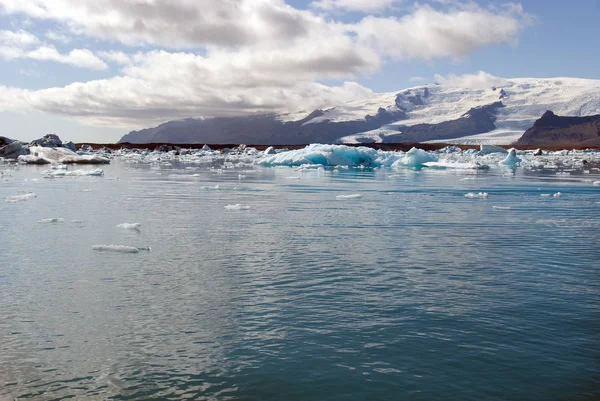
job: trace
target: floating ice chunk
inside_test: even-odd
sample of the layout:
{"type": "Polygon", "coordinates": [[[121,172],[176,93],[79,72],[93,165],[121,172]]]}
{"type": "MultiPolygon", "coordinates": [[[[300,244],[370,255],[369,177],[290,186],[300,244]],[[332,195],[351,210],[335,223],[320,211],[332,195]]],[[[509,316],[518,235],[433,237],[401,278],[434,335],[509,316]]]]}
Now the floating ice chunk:
{"type": "Polygon", "coordinates": [[[512,207],[504,206],[498,206],[494,205],[493,208],[493,209],[502,210],[510,210],[511,208],[512,207]]]}
{"type": "Polygon", "coordinates": [[[120,223],[122,224],[118,224],[117,227],[120,228],[128,230],[134,230],[139,232],[141,227],[141,223],[120,223]]]}
{"type": "Polygon", "coordinates": [[[63,164],[56,164],[58,165],[53,165],[52,164],[51,169],[58,170],[66,170],[67,168],[67,166],[63,164]]]}
{"type": "Polygon", "coordinates": [[[264,155],[273,155],[277,153],[273,147],[271,146],[270,146],[264,151],[264,155]]]}
{"type": "Polygon", "coordinates": [[[446,169],[444,168],[459,169],[465,169],[486,170],[490,168],[488,165],[477,162],[463,162],[444,160],[438,160],[440,161],[428,162],[423,163],[423,166],[430,168],[439,168],[446,169]]]}
{"type": "Polygon", "coordinates": [[[220,188],[220,186],[218,184],[214,186],[202,186],[201,189],[209,191],[215,190],[219,190],[220,188]]]}
{"type": "Polygon", "coordinates": [[[516,150],[513,148],[511,148],[508,153],[508,154],[505,159],[504,159],[498,163],[509,167],[514,167],[518,165],[521,161],[521,160],[516,154],[516,150]]]}
{"type": "Polygon", "coordinates": [[[266,156],[257,163],[264,166],[276,166],[283,165],[292,166],[313,165],[330,166],[345,165],[356,166],[363,165],[369,167],[379,164],[376,160],[378,155],[376,150],[364,147],[352,147],[344,145],[334,145],[312,144],[302,149],[281,152],[273,155],[266,156]]]}
{"type": "Polygon", "coordinates": [[[557,198],[562,197],[562,193],[560,192],[558,192],[552,195],[554,196],[552,197],[557,198]]]}
{"type": "Polygon", "coordinates": [[[9,203],[19,202],[21,201],[25,201],[29,199],[36,198],[38,194],[32,193],[28,193],[21,195],[9,196],[5,198],[5,201],[9,203]]]}
{"type": "Polygon", "coordinates": [[[424,163],[431,162],[436,162],[439,160],[436,156],[425,151],[424,150],[413,147],[403,157],[392,164],[392,167],[395,168],[402,166],[411,167],[421,167],[424,163]]]}
{"type": "Polygon", "coordinates": [[[595,186],[600,186],[600,181],[594,181],[592,184],[595,186]]]}
{"type": "Polygon", "coordinates": [[[485,155],[494,153],[498,153],[507,154],[508,152],[507,150],[501,147],[492,145],[480,144],[480,149],[478,153],[480,155],[485,155]]]}
{"type": "Polygon", "coordinates": [[[349,199],[355,199],[360,198],[363,196],[360,194],[350,194],[346,195],[338,195],[337,194],[336,199],[344,200],[349,199]]]}
{"type": "Polygon", "coordinates": [[[486,198],[488,197],[488,193],[484,192],[474,193],[470,192],[464,195],[467,198],[486,198]]]}
{"type": "Polygon", "coordinates": [[[38,223],[46,224],[49,223],[62,223],[66,221],[62,218],[47,218],[45,219],[39,220],[38,223]]]}
{"type": "Polygon", "coordinates": [[[238,204],[233,204],[231,205],[227,205],[223,207],[227,210],[246,210],[251,209],[251,206],[238,204]]]}
{"type": "Polygon", "coordinates": [[[550,194],[540,194],[540,197],[551,197],[554,195],[550,194]]]}
{"type": "Polygon", "coordinates": [[[44,176],[48,178],[56,177],[71,176],[103,176],[105,172],[101,169],[87,170],[79,170],[68,171],[62,170],[48,170],[44,172],[44,176]]]}
{"type": "Polygon", "coordinates": [[[298,176],[288,176],[284,178],[288,179],[299,179],[302,177],[298,176]]]}
{"type": "Polygon", "coordinates": [[[135,247],[123,245],[93,245],[91,249],[98,251],[107,251],[111,252],[130,253],[138,253],[141,251],[149,251],[152,249],[149,247],[135,247]]]}

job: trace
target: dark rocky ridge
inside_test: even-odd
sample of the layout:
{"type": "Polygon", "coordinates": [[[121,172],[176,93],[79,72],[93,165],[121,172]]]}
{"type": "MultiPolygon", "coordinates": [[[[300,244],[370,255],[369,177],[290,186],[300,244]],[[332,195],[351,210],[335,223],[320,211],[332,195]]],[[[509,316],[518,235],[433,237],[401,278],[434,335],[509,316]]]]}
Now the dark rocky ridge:
{"type": "Polygon", "coordinates": [[[304,119],[291,122],[283,122],[277,119],[277,115],[259,115],[239,117],[224,117],[201,119],[189,119],[167,122],[156,127],[132,132],[122,137],[119,142],[142,143],[215,143],[219,144],[236,143],[250,143],[258,145],[288,145],[318,142],[323,143],[332,143],[344,136],[372,130],[406,117],[405,111],[399,110],[390,112],[380,107],[375,116],[367,115],[364,120],[340,122],[332,122],[328,120],[316,123],[304,124],[309,120],[324,115],[323,110],[315,110],[304,119]]]}
{"type": "Polygon", "coordinates": [[[533,126],[527,130],[519,140],[514,144],[517,146],[552,146],[575,147],[587,146],[594,147],[600,146],[600,115],[577,117],[569,117],[559,116],[550,111],[546,111],[540,119],[536,120],[533,126]]]}

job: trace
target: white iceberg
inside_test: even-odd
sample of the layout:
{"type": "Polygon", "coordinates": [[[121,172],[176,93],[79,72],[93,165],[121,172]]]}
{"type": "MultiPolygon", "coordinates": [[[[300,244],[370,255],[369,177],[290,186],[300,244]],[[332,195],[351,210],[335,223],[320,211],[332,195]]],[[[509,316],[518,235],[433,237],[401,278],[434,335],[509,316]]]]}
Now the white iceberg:
{"type": "Polygon", "coordinates": [[[392,168],[397,168],[401,166],[407,167],[411,167],[415,168],[422,167],[424,163],[433,162],[437,162],[438,158],[436,156],[425,151],[414,147],[405,153],[403,157],[392,164],[392,168]]]}
{"type": "Polygon", "coordinates": [[[496,153],[507,154],[508,152],[507,150],[499,146],[484,144],[480,144],[480,149],[478,153],[481,156],[496,153]]]}
{"type": "Polygon", "coordinates": [[[23,163],[30,164],[73,164],[107,164],[111,161],[108,158],[97,155],[79,155],[68,148],[60,147],[53,147],[31,146],[29,155],[22,155],[18,157],[18,160],[23,163]]]}
{"type": "Polygon", "coordinates": [[[499,164],[510,167],[514,167],[518,165],[521,161],[521,160],[516,154],[516,150],[513,148],[511,148],[506,158],[499,162],[499,164]]]}

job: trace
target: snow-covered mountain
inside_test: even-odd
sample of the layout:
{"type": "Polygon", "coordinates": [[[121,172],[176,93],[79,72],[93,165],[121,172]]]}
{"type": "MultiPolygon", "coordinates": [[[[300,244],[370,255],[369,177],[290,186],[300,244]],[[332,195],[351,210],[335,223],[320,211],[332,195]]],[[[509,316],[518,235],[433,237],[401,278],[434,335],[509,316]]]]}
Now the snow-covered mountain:
{"type": "Polygon", "coordinates": [[[418,86],[396,92],[376,94],[363,100],[321,110],[316,110],[309,114],[305,112],[248,116],[242,117],[191,119],[167,122],[154,128],[131,132],[123,137],[120,142],[145,143],[156,142],[189,143],[303,144],[317,142],[333,143],[400,142],[426,142],[508,144],[515,142],[548,109],[561,116],[580,116],[600,114],[600,80],[569,78],[551,78],[545,79],[520,78],[500,80],[493,86],[469,88],[433,84],[418,86]]]}

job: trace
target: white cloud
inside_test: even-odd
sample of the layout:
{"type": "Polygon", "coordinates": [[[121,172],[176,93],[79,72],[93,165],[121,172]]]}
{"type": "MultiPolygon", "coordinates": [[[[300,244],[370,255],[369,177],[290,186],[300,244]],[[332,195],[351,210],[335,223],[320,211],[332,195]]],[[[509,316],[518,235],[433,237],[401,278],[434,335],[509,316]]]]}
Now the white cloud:
{"type": "Polygon", "coordinates": [[[72,65],[77,67],[94,69],[99,70],[106,69],[107,65],[97,57],[89,49],[73,49],[67,54],[62,54],[58,52],[54,46],[44,44],[34,35],[28,32],[21,30],[16,32],[4,30],[0,32],[0,57],[7,60],[18,59],[28,59],[50,61],[72,65]]]}
{"type": "Polygon", "coordinates": [[[449,57],[457,60],[465,57],[485,45],[496,44],[515,44],[519,34],[524,25],[523,14],[506,12],[496,13],[474,6],[467,10],[459,9],[446,12],[440,11],[428,6],[419,6],[414,12],[401,18],[379,18],[371,16],[366,17],[357,24],[348,26],[348,30],[357,34],[358,43],[377,50],[382,54],[398,60],[412,60],[417,59],[426,60],[449,57]]]}
{"type": "Polygon", "coordinates": [[[43,46],[25,53],[23,57],[36,60],[51,61],[71,65],[76,67],[93,69],[98,70],[102,70],[108,68],[108,66],[88,49],[73,49],[67,54],[61,54],[52,46],[43,46]]]}
{"type": "Polygon", "coordinates": [[[45,32],[45,37],[49,40],[53,42],[57,42],[65,44],[70,42],[71,41],[71,37],[63,33],[52,30],[45,32]]]}
{"type": "Polygon", "coordinates": [[[373,12],[382,10],[390,7],[403,1],[404,0],[318,0],[310,3],[311,7],[327,11],[340,10],[350,11],[373,12]]]}
{"type": "Polygon", "coordinates": [[[450,74],[446,77],[438,74],[434,75],[434,81],[439,84],[444,86],[477,89],[487,89],[491,87],[501,87],[507,85],[508,83],[505,79],[497,77],[483,71],[480,71],[475,74],[464,74],[462,75],[450,74]]]}

